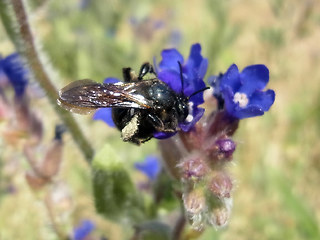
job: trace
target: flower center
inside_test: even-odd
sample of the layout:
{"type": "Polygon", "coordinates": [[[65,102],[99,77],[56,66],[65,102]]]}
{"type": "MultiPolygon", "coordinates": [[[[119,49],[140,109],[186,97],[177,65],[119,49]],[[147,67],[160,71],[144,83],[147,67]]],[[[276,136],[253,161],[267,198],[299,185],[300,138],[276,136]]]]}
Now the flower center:
{"type": "Polygon", "coordinates": [[[234,103],[239,103],[239,105],[241,108],[245,108],[248,104],[249,100],[246,94],[244,93],[237,92],[237,94],[236,92],[233,99],[234,103]]]}

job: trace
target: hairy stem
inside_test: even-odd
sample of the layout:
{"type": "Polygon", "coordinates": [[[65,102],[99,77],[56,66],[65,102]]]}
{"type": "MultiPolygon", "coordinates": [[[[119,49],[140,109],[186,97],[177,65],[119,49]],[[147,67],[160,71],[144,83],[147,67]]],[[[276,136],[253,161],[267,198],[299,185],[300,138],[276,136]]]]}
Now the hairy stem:
{"type": "Polygon", "coordinates": [[[11,7],[13,10],[14,14],[10,14],[6,13],[5,17],[7,21],[5,24],[6,25],[6,29],[10,34],[9,35],[20,39],[13,39],[17,49],[26,59],[31,71],[35,78],[46,93],[47,96],[51,104],[53,105],[56,112],[68,128],[73,138],[86,158],[87,162],[90,163],[93,156],[93,149],[83,134],[74,118],[71,114],[57,105],[56,101],[58,96],[57,90],[54,85],[46,67],[48,63],[44,63],[43,59],[40,54],[39,48],[36,44],[35,37],[32,31],[28,18],[26,6],[24,0],[13,0],[0,4],[2,5],[6,4],[7,10],[11,7]],[[12,34],[12,32],[16,32],[18,34],[12,34]]]}
{"type": "Polygon", "coordinates": [[[177,220],[173,230],[172,237],[173,240],[181,240],[182,238],[183,231],[185,227],[186,223],[186,218],[185,216],[183,204],[181,204],[181,212],[179,218],[177,220]]]}
{"type": "Polygon", "coordinates": [[[181,174],[179,169],[177,166],[184,157],[187,152],[179,136],[173,136],[173,137],[163,140],[159,140],[158,143],[159,148],[161,153],[165,168],[171,177],[172,177],[177,180],[181,180],[181,174]]]}

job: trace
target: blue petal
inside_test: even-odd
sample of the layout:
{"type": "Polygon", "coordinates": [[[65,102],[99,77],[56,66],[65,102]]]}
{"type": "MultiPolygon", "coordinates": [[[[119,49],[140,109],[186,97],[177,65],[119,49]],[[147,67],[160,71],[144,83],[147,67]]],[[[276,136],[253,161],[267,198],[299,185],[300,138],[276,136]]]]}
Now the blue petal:
{"type": "Polygon", "coordinates": [[[238,67],[234,64],[230,66],[226,73],[222,76],[220,84],[220,90],[222,90],[225,88],[231,88],[231,89],[233,93],[237,92],[241,85],[240,78],[238,67]]]}
{"type": "Polygon", "coordinates": [[[199,67],[198,73],[198,77],[202,79],[203,79],[207,71],[208,67],[208,59],[204,58],[203,59],[199,67]]]}
{"type": "Polygon", "coordinates": [[[193,118],[191,122],[186,122],[179,124],[179,128],[180,127],[182,131],[187,132],[191,130],[196,123],[200,120],[203,115],[205,111],[205,109],[201,108],[196,108],[194,109],[193,110],[193,118]]]}
{"type": "Polygon", "coordinates": [[[155,180],[158,175],[161,169],[160,161],[159,161],[158,157],[151,155],[145,158],[144,162],[136,163],[134,165],[136,169],[140,171],[147,176],[150,180],[155,180]]]}
{"type": "Polygon", "coordinates": [[[202,79],[193,79],[195,80],[185,87],[184,92],[185,96],[189,96],[193,95],[190,99],[190,101],[194,102],[194,104],[198,105],[203,103],[203,91],[198,93],[194,95],[193,94],[198,91],[201,90],[205,89],[206,85],[202,79]]]}
{"type": "Polygon", "coordinates": [[[208,60],[202,57],[201,52],[201,48],[200,44],[195,44],[191,47],[190,54],[189,58],[186,63],[183,67],[183,69],[184,73],[188,76],[184,79],[185,87],[184,92],[186,96],[190,96],[193,93],[203,88],[204,88],[205,85],[203,81],[203,77],[205,76],[207,70],[208,64],[208,60]]]}
{"type": "Polygon", "coordinates": [[[179,71],[180,73],[178,61],[179,62],[182,64],[183,64],[184,60],[182,55],[175,49],[165,49],[167,50],[163,50],[161,54],[162,58],[162,60],[159,64],[160,69],[163,70],[173,70],[179,73],[179,71]]]}
{"type": "Polygon", "coordinates": [[[267,84],[269,80],[269,72],[268,68],[264,65],[253,65],[246,67],[240,74],[240,78],[243,85],[238,91],[242,93],[246,93],[249,97],[255,90],[263,90],[267,84]]]}
{"type": "Polygon", "coordinates": [[[84,240],[95,228],[95,226],[93,222],[89,220],[83,220],[80,225],[76,227],[73,231],[73,240],[84,240]]]}
{"type": "Polygon", "coordinates": [[[249,107],[244,108],[236,107],[236,111],[234,111],[234,117],[238,118],[239,119],[249,118],[251,117],[260,116],[264,114],[264,112],[261,108],[260,106],[252,105],[247,106],[249,107]]]}
{"type": "Polygon", "coordinates": [[[208,65],[208,61],[207,59],[202,57],[201,52],[201,48],[200,44],[193,44],[191,48],[189,57],[186,64],[184,66],[184,71],[186,71],[188,76],[188,77],[193,78],[200,78],[200,79],[204,77],[206,73],[208,65]]]}
{"type": "Polygon", "coordinates": [[[99,120],[103,121],[108,125],[111,127],[115,127],[115,125],[112,118],[112,108],[100,108],[95,112],[93,116],[93,120],[99,120]]]}
{"type": "Polygon", "coordinates": [[[234,96],[233,92],[231,88],[231,87],[226,86],[221,92],[223,96],[226,111],[232,116],[237,117],[236,110],[237,104],[235,104],[233,100],[234,96]]]}
{"type": "Polygon", "coordinates": [[[153,137],[159,139],[166,139],[175,135],[177,132],[168,133],[162,132],[157,132],[153,134],[153,137]]]}
{"type": "Polygon", "coordinates": [[[121,81],[116,78],[109,77],[111,78],[107,78],[102,82],[106,84],[112,83],[111,84],[120,82],[121,81]]]}
{"type": "Polygon", "coordinates": [[[163,70],[158,73],[158,78],[162,81],[169,85],[169,87],[175,91],[177,93],[181,93],[181,83],[180,74],[172,70],[163,70]]]}
{"type": "Polygon", "coordinates": [[[266,92],[258,91],[254,92],[251,97],[250,100],[249,104],[258,106],[264,111],[268,111],[272,104],[274,103],[275,99],[275,93],[274,91],[269,89],[270,90],[264,91],[266,92]]]}
{"type": "Polygon", "coordinates": [[[0,59],[0,64],[3,71],[9,80],[13,87],[17,96],[19,96],[23,95],[26,87],[28,83],[29,73],[27,69],[24,65],[21,58],[20,58],[19,54],[15,53],[10,55],[3,59],[0,59]]]}
{"type": "Polygon", "coordinates": [[[190,50],[190,54],[188,59],[185,65],[185,68],[192,70],[194,69],[198,69],[200,66],[202,62],[203,58],[201,54],[201,47],[199,43],[192,45],[190,50]]]}

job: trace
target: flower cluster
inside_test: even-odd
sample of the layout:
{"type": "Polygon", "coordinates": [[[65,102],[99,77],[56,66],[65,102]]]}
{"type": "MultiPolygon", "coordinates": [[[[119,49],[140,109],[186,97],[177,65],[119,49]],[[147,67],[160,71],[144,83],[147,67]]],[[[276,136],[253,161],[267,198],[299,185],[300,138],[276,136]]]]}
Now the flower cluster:
{"type": "MultiPolygon", "coordinates": [[[[236,143],[232,140],[232,136],[236,130],[241,119],[263,115],[273,105],[275,98],[274,90],[264,90],[269,80],[269,69],[264,65],[254,65],[246,67],[240,73],[236,64],[232,64],[226,72],[208,78],[208,83],[212,87],[216,105],[214,111],[204,115],[205,109],[198,106],[204,103],[203,91],[207,88],[204,79],[208,66],[208,60],[201,55],[201,44],[193,44],[191,48],[189,57],[186,61],[176,49],[167,49],[162,51],[160,63],[155,65],[156,74],[159,79],[167,84],[177,95],[181,95],[188,99],[189,108],[188,115],[185,120],[179,123],[177,132],[171,133],[155,132],[154,137],[160,139],[159,144],[165,164],[173,171],[178,168],[179,172],[171,175],[181,179],[184,185],[182,195],[185,208],[188,216],[194,228],[201,229],[207,224],[217,227],[226,226],[230,215],[232,204],[233,181],[226,168],[227,164],[233,159],[233,153],[236,148],[236,143]],[[173,139],[169,138],[179,132],[173,139]]],[[[136,168],[144,173],[152,180],[156,179],[159,168],[154,158],[148,157],[145,162],[135,164],[136,168]]],[[[102,120],[113,126],[110,109],[99,109],[94,116],[95,120],[102,120]]],[[[109,78],[104,81],[111,84],[119,81],[113,78],[109,78]]]]}

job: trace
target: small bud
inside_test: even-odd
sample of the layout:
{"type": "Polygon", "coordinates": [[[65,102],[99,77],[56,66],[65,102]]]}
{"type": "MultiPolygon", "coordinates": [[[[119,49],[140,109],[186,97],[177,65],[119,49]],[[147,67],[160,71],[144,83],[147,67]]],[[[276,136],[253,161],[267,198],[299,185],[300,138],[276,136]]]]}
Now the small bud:
{"type": "Polygon", "coordinates": [[[216,208],[212,209],[210,213],[209,212],[208,223],[217,228],[221,228],[226,226],[230,217],[232,205],[232,199],[227,199],[227,201],[224,201],[222,205],[216,208]]]}
{"type": "Polygon", "coordinates": [[[232,139],[228,138],[224,139],[219,139],[216,141],[216,145],[218,146],[220,153],[221,154],[223,154],[225,158],[230,158],[235,150],[236,146],[236,145],[232,139]]]}
{"type": "Polygon", "coordinates": [[[227,161],[231,161],[232,159],[232,155],[236,148],[236,145],[234,141],[230,138],[224,135],[223,135],[216,139],[212,139],[204,148],[209,157],[213,161],[223,161],[221,160],[227,161]]]}
{"type": "Polygon", "coordinates": [[[41,175],[47,177],[47,178],[51,178],[57,174],[60,168],[62,157],[63,144],[61,141],[57,140],[53,140],[53,141],[50,145],[42,161],[37,168],[41,175]]]}
{"type": "Polygon", "coordinates": [[[203,192],[202,189],[197,189],[185,194],[184,192],[183,196],[183,200],[185,208],[188,214],[192,215],[201,213],[201,212],[205,211],[206,207],[206,200],[203,192]]]}
{"type": "Polygon", "coordinates": [[[209,185],[208,187],[211,192],[212,193],[219,198],[230,198],[230,194],[233,186],[232,182],[230,178],[226,173],[222,172],[219,172],[209,180],[209,185]]]}
{"type": "Polygon", "coordinates": [[[200,231],[204,228],[207,211],[206,198],[203,189],[195,189],[190,192],[186,193],[183,194],[183,201],[186,212],[190,222],[193,228],[200,231]]]}
{"type": "Polygon", "coordinates": [[[182,172],[182,176],[184,179],[188,179],[195,180],[199,179],[203,177],[207,174],[209,168],[204,160],[200,154],[198,155],[192,155],[183,161],[179,166],[182,172]]]}
{"type": "Polygon", "coordinates": [[[50,180],[46,178],[41,177],[36,174],[32,171],[30,171],[26,173],[25,177],[28,184],[31,188],[31,189],[36,191],[41,189],[46,186],[49,182],[50,180]]]}

